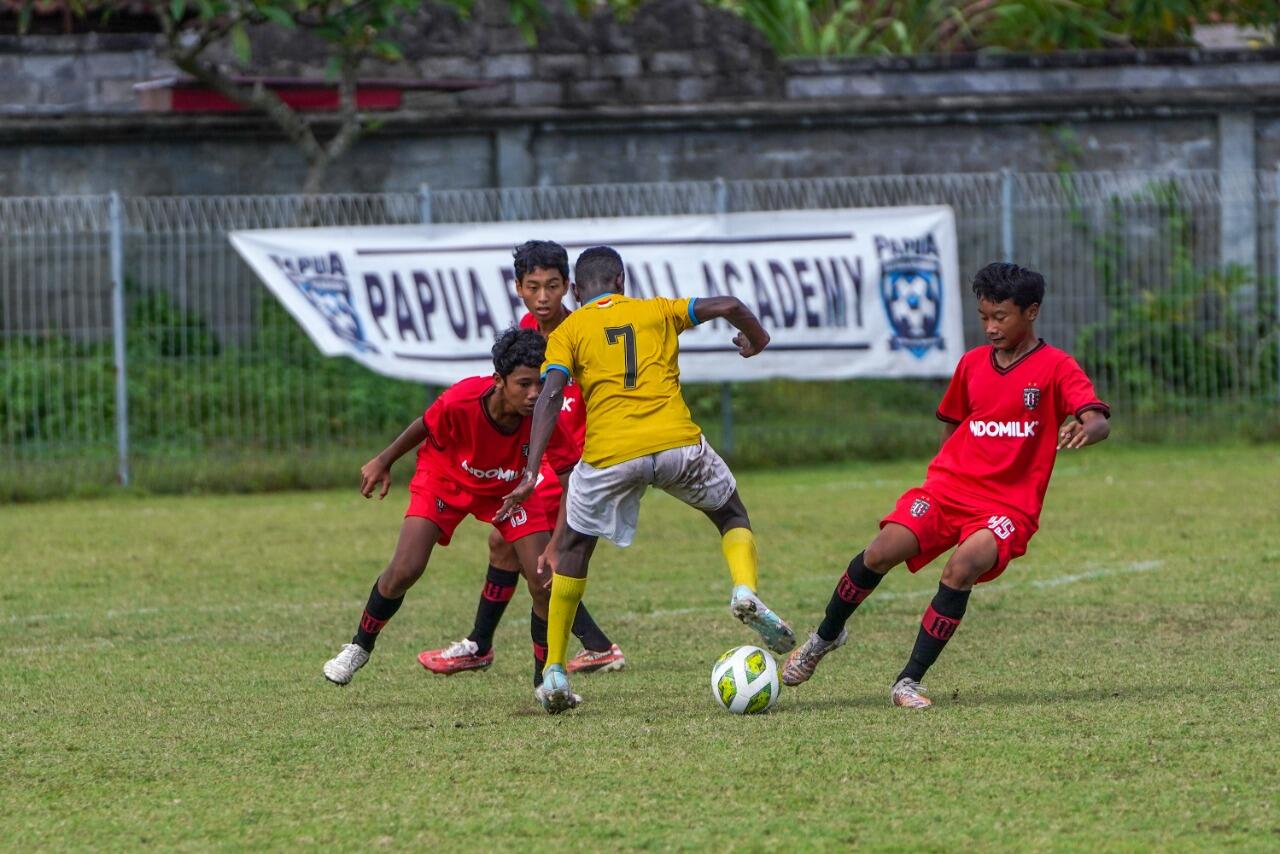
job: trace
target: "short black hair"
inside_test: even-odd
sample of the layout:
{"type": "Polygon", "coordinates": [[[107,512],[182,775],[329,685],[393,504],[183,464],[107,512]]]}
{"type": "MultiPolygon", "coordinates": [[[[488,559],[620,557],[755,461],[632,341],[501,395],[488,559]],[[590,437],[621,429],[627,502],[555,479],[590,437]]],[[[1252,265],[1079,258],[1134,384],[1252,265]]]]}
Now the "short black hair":
{"type": "Polygon", "coordinates": [[[552,241],[538,240],[530,240],[513,249],[514,269],[517,281],[521,281],[525,275],[538,268],[558,270],[567,283],[569,276],[569,263],[567,251],[559,244],[552,241]]]}
{"type": "Polygon", "coordinates": [[[596,246],[585,250],[580,254],[575,264],[574,277],[576,283],[581,287],[612,287],[615,282],[624,272],[623,262],[618,252],[609,246],[596,246]]]}
{"type": "Polygon", "coordinates": [[[498,336],[491,350],[495,371],[500,376],[506,379],[517,367],[530,367],[539,370],[544,360],[546,341],[537,330],[510,327],[498,336]]]}
{"type": "Polygon", "coordinates": [[[998,262],[989,264],[977,272],[973,280],[972,289],[975,297],[995,303],[1011,300],[1021,309],[1025,310],[1034,304],[1040,304],[1043,300],[1045,288],[1045,279],[1039,272],[1011,263],[998,262]]]}

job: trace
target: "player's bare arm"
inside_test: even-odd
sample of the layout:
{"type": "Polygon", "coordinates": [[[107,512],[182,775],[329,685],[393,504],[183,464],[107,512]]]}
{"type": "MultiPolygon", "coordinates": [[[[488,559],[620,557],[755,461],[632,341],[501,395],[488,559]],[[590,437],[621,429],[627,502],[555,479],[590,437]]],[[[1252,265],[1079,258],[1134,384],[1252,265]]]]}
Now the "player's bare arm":
{"type": "Polygon", "coordinates": [[[375,488],[380,486],[378,498],[384,499],[390,490],[390,467],[406,453],[422,444],[428,436],[428,430],[423,420],[419,418],[414,420],[390,445],[361,468],[361,483],[360,492],[366,498],[371,498],[375,488]]]}
{"type": "Polygon", "coordinates": [[[699,297],[693,304],[693,313],[699,323],[715,319],[725,319],[740,331],[732,341],[744,358],[748,358],[759,353],[769,344],[770,336],[760,323],[758,319],[742,301],[732,296],[699,297]]]}
{"type": "Polygon", "coordinates": [[[504,502],[496,517],[500,521],[506,519],[515,507],[528,500],[535,488],[544,453],[552,435],[563,405],[564,390],[569,378],[563,371],[554,369],[549,371],[543,382],[543,387],[534,409],[530,437],[530,446],[524,475],[515,489],[504,498],[504,502]]]}
{"type": "Polygon", "coordinates": [[[1103,441],[1109,436],[1110,428],[1110,420],[1099,410],[1088,410],[1080,414],[1079,418],[1062,427],[1059,434],[1058,450],[1069,449],[1077,449],[1103,441]]]}

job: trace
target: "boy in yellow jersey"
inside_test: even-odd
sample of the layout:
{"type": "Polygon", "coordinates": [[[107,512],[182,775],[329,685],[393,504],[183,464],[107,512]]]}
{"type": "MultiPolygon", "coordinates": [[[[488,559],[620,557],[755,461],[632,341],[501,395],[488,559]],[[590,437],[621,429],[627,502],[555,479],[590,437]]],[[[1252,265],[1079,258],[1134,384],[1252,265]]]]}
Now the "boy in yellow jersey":
{"type": "Polygon", "coordinates": [[[704,512],[719,530],[734,586],[730,605],[733,615],[759,633],[769,648],[783,654],[796,645],[793,630],[757,598],[757,555],[748,517],[729,468],[704,439],[682,398],[679,382],[678,334],[700,323],[721,317],[740,330],[733,340],[744,358],[760,353],[770,337],[747,307],[735,297],[634,299],[624,295],[624,268],[619,254],[608,246],[586,249],[576,260],[574,290],[581,308],[565,319],[549,337],[543,369],[544,386],[535,408],[526,470],[518,487],[507,496],[498,518],[532,496],[544,450],[553,432],[568,379],[577,379],[586,404],[587,432],[583,456],[570,477],[566,511],[553,537],[553,579],[548,618],[548,656],[537,698],[548,712],[555,714],[577,703],[563,665],[569,630],[585,588],[589,559],[601,535],[624,548],[631,543],[637,526],[640,499],[651,484],[704,512]]]}

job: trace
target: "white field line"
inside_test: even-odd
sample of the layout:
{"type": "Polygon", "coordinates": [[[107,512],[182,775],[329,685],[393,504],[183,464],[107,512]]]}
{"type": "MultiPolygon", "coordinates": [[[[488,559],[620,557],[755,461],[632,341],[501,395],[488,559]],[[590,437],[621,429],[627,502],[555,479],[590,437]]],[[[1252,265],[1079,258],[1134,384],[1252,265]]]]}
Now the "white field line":
{"type": "MultiPolygon", "coordinates": [[[[124,619],[167,612],[214,614],[234,614],[251,610],[243,604],[186,608],[163,608],[155,607],[126,610],[111,609],[104,612],[88,611],[73,611],[39,615],[10,615],[2,621],[9,624],[52,621],[90,617],[101,615],[109,619],[124,619]]],[[[1164,565],[1164,560],[1150,560],[1094,569],[1085,572],[1023,582],[1012,581],[998,583],[992,591],[1054,588],[1103,578],[1155,571],[1164,565]]],[[[706,613],[714,613],[727,608],[727,604],[720,605],[613,614],[611,619],[622,621],[653,619],[659,620],[706,613]]],[[[271,607],[276,611],[285,611],[358,609],[363,603],[351,599],[344,603],[323,602],[305,603],[282,603],[271,607]]],[[[87,642],[77,641],[69,643],[10,648],[10,652],[21,654],[43,653],[74,649],[83,650],[87,642]]],[[[934,594],[932,588],[914,591],[884,592],[874,595],[875,601],[894,601],[930,598],[934,594]]],[[[185,634],[151,640],[146,643],[182,643],[197,639],[202,636],[185,634]]],[[[115,647],[115,642],[107,639],[97,639],[87,643],[98,648],[115,647]]],[[[528,624],[527,617],[506,620],[513,625],[528,624]]],[[[808,576],[808,581],[826,576],[808,576]]]]}

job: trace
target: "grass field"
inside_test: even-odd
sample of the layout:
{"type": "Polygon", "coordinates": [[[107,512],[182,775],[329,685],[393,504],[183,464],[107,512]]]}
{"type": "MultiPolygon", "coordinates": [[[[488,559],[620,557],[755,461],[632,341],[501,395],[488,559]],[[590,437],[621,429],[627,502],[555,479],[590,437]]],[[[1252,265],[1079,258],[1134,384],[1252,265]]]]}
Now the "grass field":
{"type": "MultiPolygon", "coordinates": [[[[923,714],[890,708],[886,688],[908,654],[919,617],[937,583],[937,568],[892,574],[851,622],[851,639],[804,688],[784,691],[774,714],[736,719],[713,707],[707,674],[720,652],[752,638],[726,614],[728,583],[713,533],[703,519],[660,494],[648,498],[635,547],[598,549],[586,600],[630,656],[626,672],[577,679],[584,707],[553,719],[536,710],[530,695],[526,598],[518,595],[497,638],[498,658],[490,672],[439,679],[420,670],[413,655],[467,630],[484,565],[482,525],[465,526],[385,632],[373,661],[346,690],[324,683],[319,667],[350,635],[369,585],[390,553],[404,502],[367,503],[351,492],[116,499],[4,507],[0,514],[0,638],[3,644],[0,846],[15,849],[256,848],[590,850],[629,848],[740,850],[930,849],[1275,850],[1280,844],[1280,524],[1280,447],[1140,448],[1102,445],[1062,461],[1030,554],[973,597],[965,623],[927,680],[938,706],[923,714]]],[[[806,631],[815,623],[837,575],[896,496],[923,476],[920,461],[747,473],[741,485],[760,538],[765,598],[806,631]]]]}

